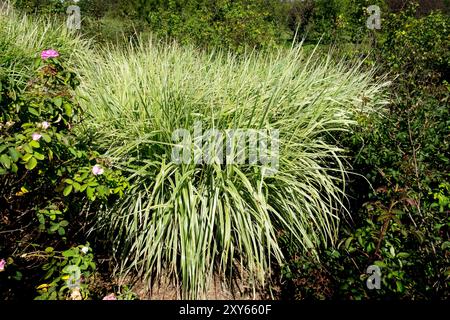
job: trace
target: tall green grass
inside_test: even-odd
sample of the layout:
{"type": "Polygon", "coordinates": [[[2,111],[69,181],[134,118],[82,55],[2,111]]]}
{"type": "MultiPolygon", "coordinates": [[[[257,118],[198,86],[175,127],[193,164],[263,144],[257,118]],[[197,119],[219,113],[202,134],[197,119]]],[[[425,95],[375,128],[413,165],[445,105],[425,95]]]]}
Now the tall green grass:
{"type": "Polygon", "coordinates": [[[166,274],[180,287],[183,298],[203,298],[214,275],[229,277],[244,276],[254,290],[265,285],[271,274],[273,265],[283,263],[283,253],[279,241],[280,236],[287,237],[293,245],[304,249],[305,254],[316,255],[318,248],[335,243],[340,219],[345,213],[343,188],[347,173],[343,160],[343,150],[332,140],[335,132],[351,129],[356,123],[355,116],[360,113],[369,113],[383,103],[382,94],[385,83],[373,82],[373,73],[361,70],[360,65],[334,61],[329,57],[320,60],[315,54],[304,56],[301,46],[273,54],[250,53],[239,57],[223,52],[203,53],[192,49],[154,43],[150,43],[126,50],[107,49],[85,60],[82,66],[84,78],[80,91],[87,120],[82,134],[95,136],[96,144],[119,170],[127,171],[133,187],[120,202],[98,214],[98,225],[113,243],[121,271],[132,272],[152,282],[166,274]],[[195,121],[202,121],[204,129],[280,129],[280,148],[279,171],[273,176],[264,175],[264,168],[256,165],[175,164],[170,157],[173,146],[172,133],[179,128],[193,129],[195,121]]]}

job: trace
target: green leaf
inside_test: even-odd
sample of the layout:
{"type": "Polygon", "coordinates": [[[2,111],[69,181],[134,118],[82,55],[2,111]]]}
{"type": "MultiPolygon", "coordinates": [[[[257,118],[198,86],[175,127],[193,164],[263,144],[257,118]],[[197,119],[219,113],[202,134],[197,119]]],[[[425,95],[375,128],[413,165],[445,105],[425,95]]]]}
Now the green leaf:
{"type": "Polygon", "coordinates": [[[13,278],[18,281],[22,280],[23,275],[22,274],[20,271],[16,271],[16,272],[13,278]]]}
{"type": "Polygon", "coordinates": [[[64,104],[64,106],[65,112],[67,116],[72,116],[72,106],[69,104],[64,104]]]}
{"type": "Polygon", "coordinates": [[[69,151],[72,152],[70,153],[74,155],[74,157],[77,157],[77,154],[75,149],[71,148],[69,148],[69,151]]]}
{"type": "Polygon", "coordinates": [[[28,107],[28,112],[32,114],[32,115],[39,116],[39,112],[35,109],[31,107],[28,107]]]}
{"type": "Polygon", "coordinates": [[[350,245],[352,240],[353,240],[353,237],[349,237],[346,241],[345,240],[344,247],[348,249],[350,245]]]}
{"type": "Polygon", "coordinates": [[[73,184],[74,190],[78,192],[79,190],[80,192],[81,187],[79,183],[78,182],[74,182],[73,184]]]}
{"type": "Polygon", "coordinates": [[[10,169],[11,165],[11,159],[5,154],[4,154],[0,156],[0,162],[8,169],[10,169]]]}
{"type": "Polygon", "coordinates": [[[18,160],[21,156],[21,155],[15,148],[11,147],[8,150],[9,153],[11,157],[14,162],[17,162],[18,160]]]}
{"type": "Polygon", "coordinates": [[[63,192],[64,197],[65,196],[67,196],[71,193],[73,186],[71,185],[67,185],[69,186],[66,186],[63,192]]]}
{"type": "Polygon", "coordinates": [[[35,58],[34,64],[34,68],[37,69],[40,65],[42,61],[41,59],[37,58],[36,60],[35,58]]]}
{"type": "Polygon", "coordinates": [[[386,265],[384,262],[380,261],[376,261],[375,260],[374,265],[381,267],[385,267],[386,265]]]}
{"type": "Polygon", "coordinates": [[[73,258],[72,263],[76,265],[79,265],[81,261],[81,257],[80,256],[76,256],[78,257],[73,258]]]}
{"type": "Polygon", "coordinates": [[[64,227],[68,226],[69,222],[65,220],[63,220],[58,224],[62,227],[64,227]]]}
{"type": "Polygon", "coordinates": [[[97,187],[97,193],[100,195],[98,196],[103,196],[109,194],[109,188],[105,186],[101,185],[97,187]]]}
{"type": "Polygon", "coordinates": [[[63,101],[61,97],[55,97],[53,100],[53,102],[58,108],[61,107],[63,101]]]}
{"type": "Polygon", "coordinates": [[[34,157],[39,160],[41,160],[41,161],[45,159],[45,156],[37,152],[34,152],[34,157]]]}
{"type": "Polygon", "coordinates": [[[45,219],[43,215],[42,214],[38,214],[38,220],[41,225],[45,225],[45,219]]]}
{"type": "Polygon", "coordinates": [[[60,225],[56,223],[52,223],[52,224],[49,228],[49,232],[53,232],[52,233],[58,230],[59,226],[60,225]]]}
{"type": "Polygon", "coordinates": [[[25,166],[28,170],[32,170],[36,167],[37,163],[37,160],[36,159],[32,157],[32,159],[31,157],[25,166]]]}
{"type": "Polygon", "coordinates": [[[76,252],[72,249],[70,249],[65,251],[61,254],[65,257],[71,257],[76,256],[76,252]]]}
{"type": "Polygon", "coordinates": [[[54,251],[54,248],[52,247],[47,247],[45,250],[46,253],[50,253],[54,251]]]}
{"type": "Polygon", "coordinates": [[[39,148],[40,146],[39,142],[34,140],[33,140],[28,144],[32,147],[35,148],[39,148]]]}
{"type": "Polygon", "coordinates": [[[410,254],[405,252],[401,252],[397,254],[397,257],[400,258],[406,258],[410,256],[410,254]]]}
{"type": "Polygon", "coordinates": [[[33,150],[29,144],[25,144],[24,143],[23,148],[26,152],[31,154],[32,152],[33,154],[33,150]]]}
{"type": "Polygon", "coordinates": [[[395,257],[395,250],[393,246],[391,246],[389,250],[391,255],[394,257],[395,257]]]}
{"type": "Polygon", "coordinates": [[[58,227],[58,234],[61,236],[65,235],[65,231],[64,228],[60,227],[59,229],[58,227]]]}
{"type": "Polygon", "coordinates": [[[51,136],[46,133],[41,133],[43,140],[48,143],[51,142],[51,136]]]}
{"type": "Polygon", "coordinates": [[[22,158],[23,161],[27,162],[34,156],[30,153],[26,153],[28,154],[25,154],[22,158]]]}
{"type": "Polygon", "coordinates": [[[89,186],[86,190],[87,195],[89,199],[92,199],[94,196],[94,189],[90,187],[89,186]]]}
{"type": "Polygon", "coordinates": [[[401,292],[400,293],[404,292],[404,286],[402,282],[400,281],[396,281],[397,292],[401,292]]]}

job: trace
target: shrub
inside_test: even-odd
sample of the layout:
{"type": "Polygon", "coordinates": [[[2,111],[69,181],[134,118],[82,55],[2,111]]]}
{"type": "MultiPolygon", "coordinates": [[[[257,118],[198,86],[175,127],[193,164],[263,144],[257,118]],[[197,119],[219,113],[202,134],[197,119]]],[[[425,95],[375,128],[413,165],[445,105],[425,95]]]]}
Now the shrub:
{"type": "Polygon", "coordinates": [[[140,19],[145,19],[154,33],[160,37],[175,40],[182,44],[191,44],[212,49],[217,47],[228,48],[241,52],[246,48],[272,48],[282,43],[288,35],[288,30],[280,23],[276,14],[279,10],[279,3],[270,1],[258,0],[235,1],[223,0],[208,1],[204,0],[181,1],[177,0],[166,1],[150,0],[136,1],[135,11],[140,19]]]}
{"type": "Polygon", "coordinates": [[[51,283],[43,283],[37,287],[39,295],[35,300],[85,300],[89,298],[89,285],[91,285],[92,277],[96,267],[93,254],[91,253],[92,249],[88,246],[79,246],[71,248],[62,252],[56,252],[52,247],[48,247],[44,250],[48,257],[49,262],[42,267],[46,272],[43,280],[51,279],[51,283]]]}
{"type": "Polygon", "coordinates": [[[311,43],[315,45],[318,41],[325,44],[334,44],[341,46],[346,43],[351,43],[353,44],[363,42],[367,38],[372,36],[372,31],[367,28],[367,20],[369,16],[367,8],[372,5],[377,5],[381,8],[382,18],[387,11],[387,6],[384,0],[375,1],[363,0],[309,0],[305,1],[295,1],[288,5],[288,17],[287,24],[293,32],[298,31],[298,40],[304,39],[307,43],[311,43]]]}
{"type": "Polygon", "coordinates": [[[353,175],[347,190],[353,195],[353,221],[341,227],[339,250],[329,250],[322,255],[322,265],[295,258],[285,272],[292,292],[302,299],[315,284],[310,282],[303,288],[294,288],[294,283],[305,282],[318,273],[327,285],[320,290],[314,291],[315,296],[352,299],[444,299],[449,297],[449,222],[448,191],[450,160],[449,156],[450,116],[448,105],[450,93],[445,77],[449,66],[448,17],[436,12],[421,17],[416,14],[417,5],[387,16],[374,54],[382,72],[390,71],[396,79],[391,87],[393,98],[387,109],[388,113],[367,118],[351,137],[339,139],[346,145],[353,146],[354,171],[363,175],[371,185],[363,179],[353,175]],[[374,264],[381,267],[381,289],[370,291],[365,284],[367,267],[374,264]]]}
{"type": "MultiPolygon", "coordinates": [[[[2,230],[0,250],[3,256],[9,257],[6,275],[2,273],[0,282],[9,277],[9,270],[15,271],[16,276],[31,262],[54,257],[54,251],[43,251],[51,245],[59,247],[72,246],[76,241],[73,230],[85,226],[85,220],[80,218],[80,212],[88,212],[86,205],[93,209],[106,200],[116,194],[122,194],[127,184],[119,172],[111,170],[109,164],[94,150],[89,147],[89,141],[79,141],[72,131],[81,121],[80,107],[74,96],[74,90],[79,83],[78,77],[62,52],[70,50],[72,46],[74,52],[84,44],[77,38],[73,38],[66,33],[57,34],[51,24],[37,24],[25,17],[16,16],[13,12],[2,12],[1,41],[5,54],[0,57],[1,92],[0,107],[0,188],[2,230]],[[31,51],[39,46],[60,43],[61,53],[55,50],[31,51]]],[[[34,266],[28,269],[36,271],[31,276],[31,285],[39,275],[34,266]]],[[[56,298],[53,289],[41,297],[56,298]]]]}
{"type": "Polygon", "coordinates": [[[414,17],[418,6],[413,4],[405,10],[398,13],[391,13],[389,17],[386,21],[385,29],[388,30],[381,42],[383,59],[392,72],[402,74],[398,81],[408,82],[402,86],[410,88],[414,85],[419,86],[428,86],[431,84],[438,84],[443,80],[449,80],[448,75],[450,72],[450,54],[448,49],[450,48],[450,17],[439,12],[433,12],[423,17],[418,18],[414,17]],[[400,55],[400,50],[404,52],[400,55]]]}

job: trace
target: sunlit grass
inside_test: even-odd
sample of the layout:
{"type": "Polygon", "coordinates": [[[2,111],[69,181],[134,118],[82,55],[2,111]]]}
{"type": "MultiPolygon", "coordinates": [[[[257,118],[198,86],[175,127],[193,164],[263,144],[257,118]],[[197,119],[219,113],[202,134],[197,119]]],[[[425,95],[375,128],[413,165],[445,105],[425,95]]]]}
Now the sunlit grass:
{"type": "Polygon", "coordinates": [[[221,52],[207,54],[188,48],[150,43],[129,50],[102,50],[96,58],[86,59],[83,66],[84,80],[80,92],[87,118],[83,134],[94,135],[97,144],[118,168],[128,173],[133,186],[124,199],[108,210],[98,213],[99,224],[112,241],[123,271],[133,271],[151,282],[167,272],[181,288],[183,298],[201,297],[207,290],[213,275],[246,274],[254,289],[264,284],[270,275],[273,263],[283,264],[283,254],[277,238],[282,234],[291,238],[292,244],[315,256],[318,248],[332,244],[336,239],[340,217],[345,213],[343,185],[347,174],[342,157],[344,151],[332,142],[333,132],[352,129],[356,113],[372,111],[375,106],[384,103],[379,97],[385,83],[373,83],[371,72],[362,72],[359,66],[304,55],[300,46],[273,54],[250,53],[240,57],[221,52]],[[279,171],[273,176],[264,175],[264,168],[254,165],[186,164],[178,165],[171,160],[172,132],[179,128],[193,129],[195,121],[201,121],[205,129],[280,129],[280,148],[279,171]]]}

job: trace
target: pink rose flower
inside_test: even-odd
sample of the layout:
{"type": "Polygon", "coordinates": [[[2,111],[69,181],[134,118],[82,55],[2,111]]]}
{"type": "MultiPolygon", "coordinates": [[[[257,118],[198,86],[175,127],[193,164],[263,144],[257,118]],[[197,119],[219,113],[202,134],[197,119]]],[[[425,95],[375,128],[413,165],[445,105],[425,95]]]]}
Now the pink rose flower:
{"type": "Polygon", "coordinates": [[[32,139],[35,141],[37,141],[43,136],[38,133],[34,133],[32,135],[32,139]]]}
{"type": "Polygon", "coordinates": [[[92,173],[95,175],[100,175],[104,173],[104,169],[99,165],[95,165],[92,169],[92,173]]]}
{"type": "Polygon", "coordinates": [[[41,52],[41,57],[44,61],[45,60],[49,58],[55,58],[59,56],[59,52],[55,50],[51,49],[47,50],[45,50],[41,52]]]}
{"type": "Polygon", "coordinates": [[[117,300],[117,299],[114,293],[110,293],[112,294],[109,294],[102,298],[104,299],[101,300],[117,300]]]}
{"type": "Polygon", "coordinates": [[[3,259],[1,259],[0,262],[0,272],[4,271],[6,265],[6,261],[3,259]]]}

